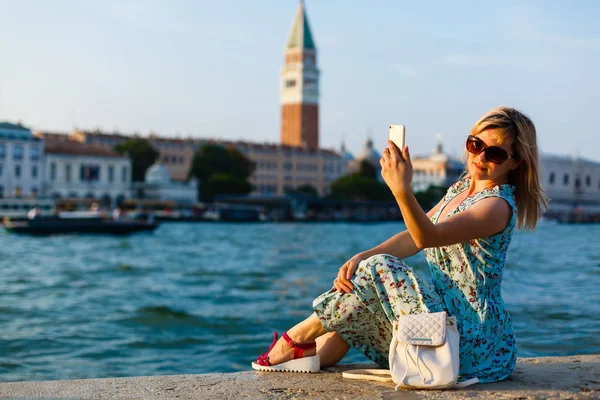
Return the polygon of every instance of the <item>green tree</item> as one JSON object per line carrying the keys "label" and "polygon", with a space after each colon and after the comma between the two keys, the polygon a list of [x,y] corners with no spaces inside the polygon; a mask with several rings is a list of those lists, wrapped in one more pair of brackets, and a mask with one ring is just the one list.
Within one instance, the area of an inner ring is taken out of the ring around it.
{"label": "green tree", "polygon": [[147,140],[142,138],[131,138],[122,143],[115,146],[116,151],[123,155],[127,155],[132,161],[132,174],[131,176],[133,181],[144,181],[146,170],[156,161],[159,156],[159,152],[155,150]]}
{"label": "green tree", "polygon": [[231,145],[227,146],[227,150],[229,157],[230,165],[230,174],[239,178],[245,180],[251,176],[255,169],[255,162],[244,156],[235,146]]}
{"label": "green tree", "polygon": [[366,160],[362,160],[359,167],[358,175],[368,178],[377,180],[379,172],[379,170],[368,161]]}
{"label": "green tree", "polygon": [[218,195],[245,195],[252,191],[253,187],[247,180],[235,176],[219,173],[211,175],[206,183],[207,187],[207,196],[211,198]]}
{"label": "green tree", "polygon": [[229,161],[229,155],[226,148],[223,145],[205,145],[198,149],[194,155],[190,169],[189,175],[197,178],[200,182],[204,182],[206,180],[212,175],[216,173],[227,173],[229,168],[228,159]]}
{"label": "green tree", "polygon": [[202,201],[212,201],[216,195],[236,194],[237,195],[250,193],[254,188],[248,181],[249,176],[253,173],[255,167],[255,163],[247,158],[234,146],[225,146],[217,144],[207,144],[198,149],[194,155],[189,175],[195,177],[199,180],[200,191],[199,196]]}

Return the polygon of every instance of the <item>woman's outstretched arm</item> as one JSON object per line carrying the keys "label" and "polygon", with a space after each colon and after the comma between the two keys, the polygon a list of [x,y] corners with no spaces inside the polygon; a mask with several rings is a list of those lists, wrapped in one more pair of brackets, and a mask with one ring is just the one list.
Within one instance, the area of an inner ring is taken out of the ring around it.
{"label": "woman's outstretched arm", "polygon": [[382,176],[392,191],[398,203],[409,233],[418,249],[443,246],[467,241],[473,239],[490,236],[503,230],[507,225],[511,216],[511,208],[505,200],[497,197],[482,199],[465,211],[454,215],[434,225],[418,204],[410,186],[412,175],[412,166],[407,146],[401,155],[394,144],[388,141],[388,148],[384,150],[383,157],[380,162],[382,167]]}

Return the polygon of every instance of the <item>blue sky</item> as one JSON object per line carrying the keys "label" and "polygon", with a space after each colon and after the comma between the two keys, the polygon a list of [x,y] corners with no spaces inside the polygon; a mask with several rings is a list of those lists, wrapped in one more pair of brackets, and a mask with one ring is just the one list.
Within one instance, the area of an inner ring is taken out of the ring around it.
{"label": "blue sky", "polygon": [[[379,151],[384,147],[389,123],[407,124],[407,142],[413,155],[430,153],[437,133],[441,133],[446,150],[459,154],[471,125],[488,109],[497,105],[511,105],[527,113],[537,125],[542,150],[549,153],[574,154],[600,161],[600,130],[595,116],[600,113],[600,42],[600,2],[582,1],[449,2],[306,0],[306,5],[321,68],[321,147],[339,148],[343,136],[350,151],[358,153],[370,131]],[[167,136],[217,137],[275,143],[280,141],[279,72],[283,62],[283,51],[298,1],[292,0],[153,1],[77,0],[0,0],[0,120],[21,121],[34,129],[69,131],[75,126],[86,129],[119,130],[126,133],[154,131]]]}

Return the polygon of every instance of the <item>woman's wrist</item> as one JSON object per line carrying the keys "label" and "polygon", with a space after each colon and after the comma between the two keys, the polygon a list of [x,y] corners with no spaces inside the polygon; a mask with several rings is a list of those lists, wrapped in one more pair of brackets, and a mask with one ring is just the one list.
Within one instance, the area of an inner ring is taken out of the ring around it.
{"label": "woman's wrist", "polygon": [[357,259],[361,261],[366,259],[372,256],[370,249],[356,254],[353,258]]}
{"label": "woman's wrist", "polygon": [[393,194],[397,202],[405,201],[407,199],[413,194],[410,185],[408,188],[400,190],[395,191]]}

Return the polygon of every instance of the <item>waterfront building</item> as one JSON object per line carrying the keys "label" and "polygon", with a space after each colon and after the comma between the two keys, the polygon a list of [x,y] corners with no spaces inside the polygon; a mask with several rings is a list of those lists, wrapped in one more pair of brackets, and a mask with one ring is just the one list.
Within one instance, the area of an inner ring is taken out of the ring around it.
{"label": "waterfront building", "polygon": [[269,196],[279,196],[304,185],[310,185],[315,188],[320,196],[330,194],[330,183],[342,176],[342,159],[339,153],[328,149],[311,149],[307,147],[300,147],[270,144],[263,144],[240,142],[230,142],[247,157],[255,162],[256,168],[249,181],[256,187],[252,195]]}
{"label": "waterfront building", "polygon": [[15,124],[7,122],[0,122],[0,198],[6,197],[23,198],[43,196],[44,152],[44,141],[37,137],[33,136],[32,131],[20,124]]}
{"label": "waterfront building", "polygon": [[[343,174],[342,158],[340,154],[331,149],[318,149],[314,150],[307,147],[298,147],[275,144],[213,139],[170,138],[153,134],[146,138],[160,154],[158,162],[166,168],[172,180],[180,182],[187,181],[195,152],[204,144],[216,144],[226,146],[233,145],[247,157],[255,163],[256,167],[250,181],[255,187],[252,195],[283,195],[288,191],[303,185],[309,184],[315,188],[320,195],[329,194],[329,184]],[[104,148],[108,150],[134,136],[94,131],[77,131],[67,137],[70,139]],[[36,135],[50,139],[57,134],[37,132]]]}
{"label": "waterfront building", "polygon": [[45,132],[36,132],[37,136],[45,138],[49,140],[61,138],[65,135],[68,140],[73,140],[78,142],[101,147],[110,150],[114,150],[115,146],[123,143],[129,139],[136,138],[146,139],[159,154],[158,161],[167,168],[172,180],[177,181],[187,181],[189,171],[195,151],[198,149],[201,141],[191,139],[171,138],[161,136],[155,133],[151,133],[146,137],[142,136],[138,134],[128,135],[115,132],[111,133],[103,132],[99,130],[90,131],[76,129],[70,134],[60,134]]}
{"label": "waterfront building", "polygon": [[464,162],[449,155],[444,153],[440,135],[436,135],[436,145],[432,153],[427,156],[419,156],[412,158],[413,174],[411,185],[415,192],[425,191],[431,186],[448,187],[459,179],[465,168]]}
{"label": "waterfront building", "polygon": [[[255,163],[256,168],[249,180],[255,187],[252,196],[279,196],[304,185],[312,185],[321,196],[329,193],[329,185],[344,173],[346,166],[342,155],[333,150],[319,148],[319,70],[317,66],[317,50],[309,25],[304,4],[299,2],[285,49],[285,64],[280,73],[281,89],[281,144],[274,144],[214,139],[170,138],[154,134],[145,137],[160,154],[158,162],[166,168],[172,181],[187,181],[195,152],[203,145],[208,143],[234,146]],[[85,144],[96,145],[112,150],[117,145],[134,136],[75,129],[69,138]]]}
{"label": "waterfront building", "polygon": [[91,199],[99,200],[106,206],[114,207],[130,196],[131,184],[131,160],[112,150],[71,140],[49,140],[46,144],[45,151],[46,193],[54,199]]}
{"label": "waterfront building", "polygon": [[159,157],[158,161],[166,168],[170,176],[173,181],[183,182],[188,180],[190,170],[195,152],[200,148],[201,144],[206,141],[200,140],[162,137],[156,134],[150,134],[149,139],[151,144],[159,153]]}
{"label": "waterfront building", "polygon": [[103,132],[97,129],[93,131],[86,131],[75,128],[69,136],[69,140],[74,140],[85,144],[98,146],[106,149],[113,150],[118,145],[131,138],[137,137],[137,135],[133,135],[129,136],[121,134],[117,132],[109,133]]}
{"label": "waterfront building", "polygon": [[541,155],[541,184],[550,197],[549,212],[569,211],[575,208],[581,208],[586,211],[593,212],[600,212],[600,163],[575,156],[551,155]]}

